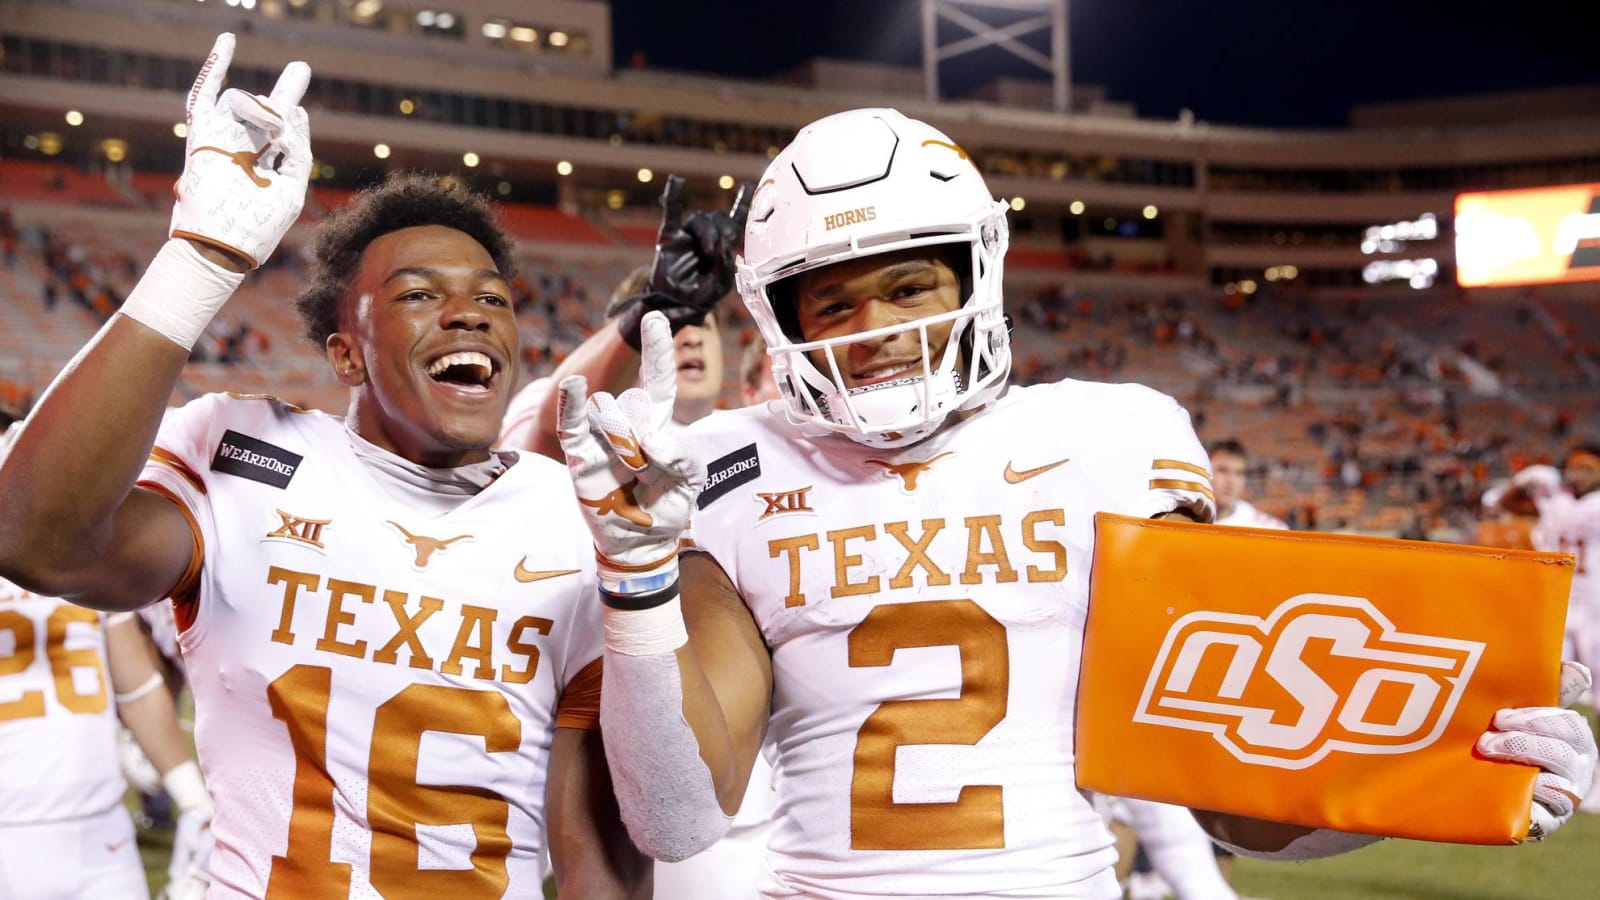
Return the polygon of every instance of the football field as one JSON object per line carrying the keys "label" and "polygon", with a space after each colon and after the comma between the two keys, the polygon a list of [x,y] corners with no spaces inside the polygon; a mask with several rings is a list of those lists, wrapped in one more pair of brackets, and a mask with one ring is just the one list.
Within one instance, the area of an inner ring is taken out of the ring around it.
{"label": "football field", "polygon": [[[1600,894],[1600,815],[1579,814],[1544,844],[1519,847],[1472,847],[1391,840],[1341,857],[1304,863],[1272,863],[1241,859],[1236,866],[1234,883],[1241,896],[1274,900],[1498,900],[1553,898],[1576,900]],[[165,867],[171,834],[141,833],[140,842],[153,892],[165,883]]]}

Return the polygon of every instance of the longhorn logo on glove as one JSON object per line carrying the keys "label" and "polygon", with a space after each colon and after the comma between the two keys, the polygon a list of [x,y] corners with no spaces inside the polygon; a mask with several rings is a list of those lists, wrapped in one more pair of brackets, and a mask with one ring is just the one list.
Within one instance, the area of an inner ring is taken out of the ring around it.
{"label": "longhorn logo on glove", "polygon": [[1242,763],[1303,770],[1335,751],[1365,754],[1402,754],[1425,748],[1439,739],[1471,678],[1485,645],[1479,642],[1403,632],[1365,598],[1302,593],[1283,602],[1266,617],[1201,611],[1183,616],[1168,630],[1133,717],[1136,722],[1211,733],[1216,741]]}

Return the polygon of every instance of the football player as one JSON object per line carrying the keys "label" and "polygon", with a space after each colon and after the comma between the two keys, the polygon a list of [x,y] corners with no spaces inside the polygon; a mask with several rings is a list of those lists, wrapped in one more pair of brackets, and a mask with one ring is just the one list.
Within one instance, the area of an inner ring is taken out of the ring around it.
{"label": "football player", "polygon": [[[813,123],[773,160],[753,198],[738,284],[769,346],[784,403],[710,415],[687,435],[707,463],[661,427],[671,414],[675,376],[666,318],[645,317],[640,388],[588,397],[581,377],[561,382],[560,440],[596,544],[607,640],[602,715],[617,793],[632,837],[658,859],[690,856],[725,832],[760,743],[771,733],[782,778],[763,894],[773,897],[936,895],[1119,897],[1111,838],[1073,777],[1074,704],[1096,510],[1210,521],[1214,512],[1206,457],[1180,405],[1145,387],[1071,381],[1006,389],[1011,355],[1000,295],[1007,220],[964,150],[943,133],[890,110],[852,110]],[[1567,793],[1586,789],[1594,769],[1593,736],[1576,734],[1571,710],[1503,711],[1479,751],[1544,767],[1533,811],[1536,834],[1548,833],[1572,813]],[[1370,843],[1373,838],[1197,812],[1213,836],[1267,857],[1312,858]],[[692,510],[694,550],[678,556]]]}
{"label": "football player", "polygon": [[638,374],[640,323],[646,312],[662,311],[670,320],[676,344],[677,398],[672,417],[673,428],[698,421],[716,408],[723,382],[723,353],[715,306],[733,289],[733,257],[749,210],[749,186],[740,184],[729,212],[699,211],[686,216],[686,181],[679,175],[668,176],[662,198],[663,211],[651,267],[634,271],[617,286],[605,311],[606,325],[577,348],[550,378],[536,379],[517,394],[502,430],[501,444],[530,450],[560,460],[562,451],[556,434],[555,391],[560,378],[579,373],[604,388],[620,392],[636,383]]}
{"label": "football player", "polygon": [[511,247],[483,199],[410,175],[362,193],[319,226],[309,286],[296,305],[351,399],[344,418],[298,409],[270,398],[209,394],[162,418],[190,348],[250,267],[269,257],[300,211],[312,162],[303,96],[310,69],[291,62],[267,97],[220,90],[235,40],[221,35],[189,95],[188,145],[170,235],[121,310],[55,381],[0,469],[0,572],[32,589],[107,610],[128,610],[171,596],[197,711],[195,739],[217,809],[210,897],[538,896],[545,821],[560,889],[574,896],[631,896],[648,890],[648,869],[619,826],[596,729],[601,618],[593,609],[593,554],[562,467],[542,457],[491,450],[507,402],[518,337],[510,297]]}
{"label": "football player", "polygon": [[1216,524],[1283,530],[1288,528],[1286,523],[1262,511],[1244,499],[1249,459],[1247,451],[1238,440],[1229,438],[1213,442],[1208,449],[1217,508]]}
{"label": "football player", "polygon": [[198,897],[204,895],[212,807],[148,641],[131,614],[106,615],[23,590],[8,581],[0,581],[0,731],[0,896],[46,899],[92,896],[148,897],[148,888],[130,817],[121,800],[126,789],[119,762],[118,719],[125,723],[179,809],[169,873],[168,897]]}
{"label": "football player", "polygon": [[[1561,490],[1550,483],[1556,480],[1545,476],[1543,490],[1539,485],[1542,467],[1529,467],[1535,474],[1525,476],[1519,472],[1519,479],[1537,505],[1539,520],[1532,533],[1533,542],[1538,549],[1575,554],[1576,561],[1568,607],[1565,643],[1569,653],[1590,667],[1600,666],[1600,445],[1580,445],[1567,452],[1560,473]],[[1582,810],[1600,815],[1600,787],[1595,787],[1582,799]],[[1592,692],[1587,701],[1590,706],[1599,706]]]}

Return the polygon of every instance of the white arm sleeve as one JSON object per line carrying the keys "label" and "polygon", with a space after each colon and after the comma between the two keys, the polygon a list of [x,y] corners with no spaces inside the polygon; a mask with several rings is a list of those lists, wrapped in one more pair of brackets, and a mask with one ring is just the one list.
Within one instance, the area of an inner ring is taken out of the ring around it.
{"label": "white arm sleeve", "polygon": [[679,862],[713,845],[727,833],[734,819],[721,811],[710,770],[700,756],[698,741],[682,712],[683,690],[675,652],[668,651],[636,656],[613,650],[608,639],[603,672],[601,719],[606,755],[622,817],[634,843],[655,860]]}
{"label": "white arm sleeve", "polygon": [[1383,839],[1378,836],[1342,832],[1329,829],[1319,829],[1296,839],[1277,851],[1264,851],[1247,849],[1213,838],[1217,843],[1241,856],[1272,861],[1302,861],[1338,855],[1367,846]]}

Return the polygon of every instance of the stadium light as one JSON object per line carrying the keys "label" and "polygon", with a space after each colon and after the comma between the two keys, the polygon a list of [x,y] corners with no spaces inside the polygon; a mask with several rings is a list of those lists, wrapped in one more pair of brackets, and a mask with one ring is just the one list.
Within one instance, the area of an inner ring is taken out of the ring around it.
{"label": "stadium light", "polygon": [[526,26],[515,26],[510,29],[510,35],[512,39],[520,42],[529,43],[535,42],[538,38],[538,34],[537,30]]}
{"label": "stadium light", "polygon": [[732,188],[735,182],[734,178],[728,174],[724,174],[719,177],[718,184],[721,189],[727,190]]}
{"label": "stadium light", "polygon": [[432,27],[435,25],[436,15],[434,11],[430,10],[421,10],[416,13],[416,21],[419,26],[426,27]]}
{"label": "stadium light", "polygon": [[391,153],[391,149],[387,144],[379,143],[374,146],[373,151],[374,155],[379,159],[386,159],[390,157]]}
{"label": "stadium light", "polygon": [[127,143],[121,139],[107,138],[101,142],[102,151],[109,162],[120,163],[126,158],[127,150]]}
{"label": "stadium light", "polygon": [[1072,215],[1081,215],[1085,210],[1085,204],[1080,200],[1075,200],[1070,203],[1069,210]]}
{"label": "stadium light", "polygon": [[454,15],[448,12],[438,12],[435,23],[437,28],[447,30],[453,28],[455,24],[455,19]]}
{"label": "stadium light", "polygon": [[240,0],[240,6],[246,10],[253,10],[256,5],[256,0]]}
{"label": "stadium light", "polygon": [[510,183],[506,181],[500,181],[497,185],[496,189],[498,194],[501,196],[507,196],[510,194],[512,187]]}
{"label": "stadium light", "polygon": [[398,105],[399,111],[404,115],[408,116],[413,114],[415,110],[415,102],[410,98],[403,98]]}
{"label": "stadium light", "polygon": [[612,190],[607,193],[606,198],[607,207],[612,210],[620,210],[625,203],[625,195],[623,191],[619,190]]}
{"label": "stadium light", "polygon": [[1256,282],[1252,280],[1246,279],[1239,282],[1238,289],[1243,293],[1247,295],[1255,293],[1258,287]]}
{"label": "stadium light", "polygon": [[82,125],[84,121],[84,115],[78,110],[72,109],[65,112],[65,120],[69,125],[74,127]]}
{"label": "stadium light", "polygon": [[654,176],[652,170],[648,168],[640,168],[637,173],[637,178],[640,183],[650,183]]}
{"label": "stadium light", "polygon": [[477,167],[481,161],[479,155],[474,152],[468,151],[463,154],[462,158],[463,164],[470,168]]}
{"label": "stadium light", "polygon": [[552,31],[549,35],[549,42],[551,46],[560,48],[568,46],[569,37],[564,31]]}
{"label": "stadium light", "polygon": [[574,169],[573,164],[566,160],[561,160],[556,165],[556,170],[559,176],[567,176],[571,175]]}
{"label": "stadium light", "polygon": [[1009,203],[1011,210],[1017,212],[1021,211],[1026,207],[1026,202],[1024,198],[1020,196],[1012,198]]}
{"label": "stadium light", "polygon": [[1148,220],[1153,220],[1158,217],[1159,212],[1158,208],[1154,205],[1146,205],[1142,211],[1143,217]]}
{"label": "stadium light", "polygon": [[481,29],[484,36],[493,39],[502,39],[506,37],[508,32],[507,26],[503,22],[493,21],[488,21],[483,24]]}
{"label": "stadium light", "polygon": [[172,127],[172,132],[174,136],[180,139],[186,139],[187,135],[187,127],[185,122],[177,122]]}

